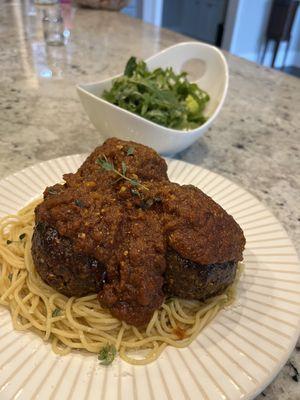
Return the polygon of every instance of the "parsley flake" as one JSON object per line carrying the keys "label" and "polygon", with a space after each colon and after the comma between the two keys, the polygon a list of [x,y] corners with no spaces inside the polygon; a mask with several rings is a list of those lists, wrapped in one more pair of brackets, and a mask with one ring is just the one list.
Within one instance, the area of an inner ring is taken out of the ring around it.
{"label": "parsley flake", "polygon": [[77,199],[74,200],[75,205],[81,208],[84,208],[84,204],[81,200]]}
{"label": "parsley flake", "polygon": [[57,308],[55,308],[52,313],[52,317],[56,317],[61,315],[61,309]]}
{"label": "parsley flake", "polygon": [[129,147],[127,150],[127,154],[126,152],[127,156],[133,155],[135,151],[136,150],[132,147]]}
{"label": "parsley flake", "polygon": [[105,345],[100,351],[98,355],[98,360],[101,361],[100,364],[105,366],[110,365],[113,361],[115,357],[117,352],[116,349],[114,345]]}

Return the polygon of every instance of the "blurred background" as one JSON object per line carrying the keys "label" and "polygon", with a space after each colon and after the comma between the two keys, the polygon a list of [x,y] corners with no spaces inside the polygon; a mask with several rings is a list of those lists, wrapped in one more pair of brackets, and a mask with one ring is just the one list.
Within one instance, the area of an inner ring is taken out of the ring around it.
{"label": "blurred background", "polygon": [[268,66],[276,68],[300,77],[300,13],[298,0],[131,0],[121,12],[161,27],[167,28],[190,36],[194,38],[220,47],[242,58]]}
{"label": "blurred background", "polygon": [[[59,76],[59,60],[55,63],[48,60],[52,68],[45,68],[42,55],[48,56],[53,53],[55,59],[62,57],[63,51],[54,50],[55,45],[64,47],[70,57],[70,45],[65,46],[72,41],[72,29],[77,7],[83,7],[92,9],[99,14],[99,20],[104,17],[99,10],[104,9],[122,13],[155,25],[187,35],[192,38],[215,45],[239,57],[300,77],[300,13],[299,0],[21,0],[21,7],[14,7],[13,12],[22,37],[25,31],[42,31],[44,35],[37,40],[33,39],[31,45],[38,68],[40,76],[48,77]],[[34,37],[33,32],[30,36]]]}

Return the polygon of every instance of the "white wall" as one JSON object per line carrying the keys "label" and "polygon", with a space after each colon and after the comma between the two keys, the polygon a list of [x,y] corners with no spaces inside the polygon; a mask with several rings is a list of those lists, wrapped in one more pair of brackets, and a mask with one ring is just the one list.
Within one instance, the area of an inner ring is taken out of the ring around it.
{"label": "white wall", "polygon": [[[231,53],[255,62],[259,62],[263,50],[264,38],[272,2],[271,0],[238,0],[233,31],[231,36],[231,40],[228,46],[226,46]],[[295,65],[300,67],[300,8],[298,8],[293,27],[289,51],[286,61],[286,65]],[[286,44],[282,43],[279,49],[275,66],[280,67],[282,63]],[[272,50],[273,43],[269,45],[269,50],[266,55],[264,64],[269,66],[271,64],[272,54]]]}

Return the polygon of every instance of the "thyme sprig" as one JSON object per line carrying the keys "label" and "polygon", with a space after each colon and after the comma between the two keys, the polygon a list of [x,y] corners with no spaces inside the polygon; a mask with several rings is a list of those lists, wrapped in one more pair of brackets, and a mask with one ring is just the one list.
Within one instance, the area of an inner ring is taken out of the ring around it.
{"label": "thyme sprig", "polygon": [[127,181],[134,187],[138,187],[142,188],[146,190],[150,190],[145,186],[137,179],[130,178],[126,176],[127,168],[126,164],[123,160],[122,163],[122,172],[118,171],[115,167],[113,163],[109,161],[105,155],[103,155],[102,158],[97,158],[96,163],[100,165],[105,171],[111,171],[113,172],[121,178]]}

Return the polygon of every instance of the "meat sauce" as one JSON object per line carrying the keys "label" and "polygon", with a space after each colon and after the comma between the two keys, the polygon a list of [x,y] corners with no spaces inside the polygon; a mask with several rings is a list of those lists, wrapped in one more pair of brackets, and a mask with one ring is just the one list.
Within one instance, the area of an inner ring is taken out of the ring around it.
{"label": "meat sauce", "polygon": [[[45,189],[44,200],[36,209],[36,226],[33,238],[32,254],[37,269],[43,279],[58,290],[69,295],[82,295],[97,289],[100,303],[109,308],[114,316],[136,326],[143,325],[149,321],[155,309],[159,308],[164,299],[163,285],[166,266],[166,255],[169,248],[195,263],[208,264],[241,259],[244,245],[244,239],[241,229],[227,213],[202,192],[192,186],[182,186],[169,182],[166,163],[155,151],[144,146],[111,138],[92,153],[75,174],[64,174],[65,184],[58,184]],[[61,247],[62,258],[68,259],[80,281],[72,285],[73,276],[66,279],[60,261],[51,252],[47,251],[41,232],[41,225],[45,231],[54,228],[57,233],[56,239]],[[95,265],[94,278],[85,287],[86,265],[82,258],[89,260],[89,265]],[[60,283],[54,279],[51,275],[60,275]],[[62,245],[64,239],[66,244]]]}

